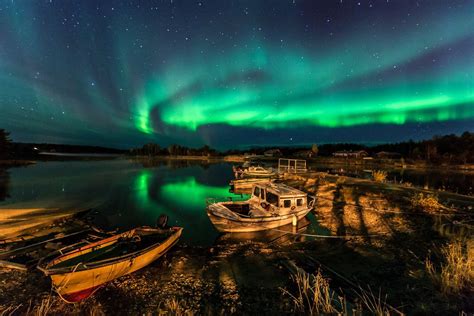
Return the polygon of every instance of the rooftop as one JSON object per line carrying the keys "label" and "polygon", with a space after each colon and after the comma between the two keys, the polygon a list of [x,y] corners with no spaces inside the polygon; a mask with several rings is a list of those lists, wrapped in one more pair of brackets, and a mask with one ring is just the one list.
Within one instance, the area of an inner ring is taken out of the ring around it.
{"label": "rooftop", "polygon": [[269,191],[280,196],[280,197],[285,196],[306,196],[306,193],[284,184],[280,183],[263,183],[257,185]]}

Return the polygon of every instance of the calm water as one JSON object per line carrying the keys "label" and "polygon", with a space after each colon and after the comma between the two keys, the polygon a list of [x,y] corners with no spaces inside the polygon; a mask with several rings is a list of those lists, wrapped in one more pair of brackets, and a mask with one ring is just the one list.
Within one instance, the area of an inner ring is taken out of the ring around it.
{"label": "calm water", "polygon": [[[177,225],[185,227],[183,239],[186,243],[196,245],[211,245],[218,239],[219,235],[210,222],[205,211],[207,197],[225,198],[229,196],[239,197],[230,193],[228,183],[233,177],[231,164],[225,163],[206,164],[198,161],[173,161],[143,162],[117,159],[115,160],[88,161],[39,162],[31,166],[0,171],[0,208],[34,208],[41,207],[48,208],[81,209],[90,208],[95,209],[94,222],[101,227],[109,229],[119,228],[124,229],[142,225],[154,225],[160,213],[169,215],[170,225]],[[430,187],[444,185],[449,187],[455,192],[466,192],[472,189],[474,179],[472,175],[461,174],[456,176],[431,173],[415,173],[407,171],[403,173],[390,173],[391,178],[411,182],[415,185],[424,186],[427,182]],[[336,173],[360,176],[371,176],[362,170],[331,170]],[[311,213],[309,232],[324,233]]]}
{"label": "calm water", "polygon": [[170,225],[180,225],[185,227],[182,239],[191,244],[212,244],[218,235],[208,218],[205,209],[207,197],[224,198],[230,196],[228,183],[233,176],[231,166],[225,163],[206,165],[193,162],[173,161],[162,162],[163,165],[145,166],[138,162],[123,160],[108,160],[104,161],[85,161],[43,162],[24,168],[14,168],[0,174],[0,208],[36,207],[63,208],[93,208],[98,211],[93,220],[99,225],[109,228],[127,228],[139,225],[153,225],[160,214],[169,215]]}

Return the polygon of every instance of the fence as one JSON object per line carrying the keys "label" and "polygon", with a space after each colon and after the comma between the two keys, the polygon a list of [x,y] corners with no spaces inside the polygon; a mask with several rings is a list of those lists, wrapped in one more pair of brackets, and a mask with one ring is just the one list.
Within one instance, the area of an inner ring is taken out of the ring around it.
{"label": "fence", "polygon": [[302,173],[307,171],[306,162],[306,160],[298,159],[290,159],[280,158],[278,162],[278,172],[281,173]]}

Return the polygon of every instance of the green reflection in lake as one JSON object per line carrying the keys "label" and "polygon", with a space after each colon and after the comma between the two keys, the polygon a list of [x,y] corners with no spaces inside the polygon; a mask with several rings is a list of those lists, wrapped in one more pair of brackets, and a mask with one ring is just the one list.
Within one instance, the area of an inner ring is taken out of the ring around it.
{"label": "green reflection in lake", "polygon": [[69,210],[80,209],[92,209],[91,217],[94,224],[106,230],[124,230],[143,225],[153,226],[161,213],[169,216],[169,225],[185,227],[181,241],[189,244],[208,245],[213,244],[218,234],[210,222],[205,210],[207,197],[224,198],[231,195],[228,184],[233,176],[231,165],[227,163],[206,164],[188,163],[145,167],[133,161],[119,159],[103,161],[55,161],[41,162],[25,168],[11,168],[6,175],[0,172],[0,208],[49,208]]}
{"label": "green reflection in lake", "polygon": [[203,209],[205,206],[205,202],[207,198],[224,198],[230,196],[229,190],[229,186],[216,187],[218,186],[211,186],[199,183],[194,177],[190,177],[183,181],[165,184],[161,188],[161,193],[163,197],[177,205],[184,206],[196,209]]}
{"label": "green reflection in lake", "polygon": [[151,207],[155,205],[154,201],[149,197],[149,182],[151,178],[151,174],[152,173],[147,170],[140,172],[136,178],[134,185],[134,188],[136,201],[145,207]]}

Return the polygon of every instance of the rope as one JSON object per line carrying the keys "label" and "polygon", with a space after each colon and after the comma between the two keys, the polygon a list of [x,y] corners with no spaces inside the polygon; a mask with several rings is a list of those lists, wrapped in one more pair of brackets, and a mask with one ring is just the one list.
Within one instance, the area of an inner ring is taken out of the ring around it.
{"label": "rope", "polygon": [[279,232],[283,232],[289,234],[302,236],[318,238],[337,239],[341,239],[363,237],[378,237],[387,236],[385,235],[379,235],[381,234],[375,235],[338,235],[340,236],[334,235],[327,235],[309,234],[305,233],[291,232],[283,230],[275,229],[269,229],[271,230]]}
{"label": "rope", "polygon": [[[67,300],[62,296],[60,292],[59,292],[61,288],[65,287],[69,282],[71,278],[73,273],[75,273],[77,269],[82,263],[83,262],[79,262],[68,275],[66,279],[63,281],[61,285],[55,288],[55,291],[61,299],[67,303],[71,303],[71,302]],[[54,289],[54,284],[53,287]]]}

